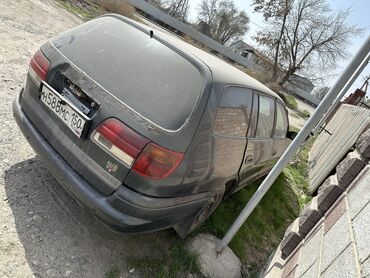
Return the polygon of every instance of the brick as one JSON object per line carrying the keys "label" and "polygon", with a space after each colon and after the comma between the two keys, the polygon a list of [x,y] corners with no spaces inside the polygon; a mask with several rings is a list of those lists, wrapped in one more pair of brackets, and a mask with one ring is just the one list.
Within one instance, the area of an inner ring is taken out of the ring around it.
{"label": "brick", "polygon": [[343,192],[342,188],[339,187],[338,182],[336,175],[332,175],[326,179],[319,189],[318,196],[317,195],[318,208],[321,213],[324,214],[332,205]]}
{"label": "brick", "polygon": [[331,228],[328,232],[324,234],[322,250],[321,268],[324,270],[342,253],[351,242],[351,233],[350,229],[349,216],[347,212],[341,216]]}
{"label": "brick", "polygon": [[299,233],[303,236],[307,235],[320,219],[321,219],[322,215],[318,208],[317,197],[314,197],[309,204],[307,204],[301,212],[299,216]]}
{"label": "brick", "polygon": [[[288,277],[290,276],[294,277],[294,273],[296,268],[297,267],[300,255],[301,248],[299,248],[289,260],[285,263],[282,276],[283,278]],[[293,276],[292,275],[293,272]]]}
{"label": "brick", "polygon": [[359,153],[364,157],[368,159],[370,159],[370,128],[360,135],[357,141],[355,146]]}
{"label": "brick", "polygon": [[293,250],[295,249],[302,239],[301,235],[299,233],[299,219],[297,218],[287,229],[285,233],[284,237],[281,243],[280,247],[282,254],[283,258],[285,258],[290,255]]}
{"label": "brick", "polygon": [[365,166],[365,161],[357,151],[355,151],[348,154],[345,159],[344,159],[337,165],[336,169],[339,185],[344,191],[350,185],[355,178]]}
{"label": "brick", "polygon": [[346,210],[346,203],[345,198],[341,198],[343,199],[337,203],[326,216],[325,219],[324,228],[324,233],[328,232],[330,229],[345,212]]}
{"label": "brick", "polygon": [[356,270],[355,256],[353,248],[353,244],[350,244],[345,250],[345,251],[340,254],[329,266],[321,275],[320,277],[323,278],[331,278],[336,277],[340,278],[341,277],[346,278],[359,277],[357,269]]}
{"label": "brick", "polygon": [[323,228],[321,227],[317,229],[316,229],[314,233],[307,239],[306,240],[304,244],[301,248],[302,249],[300,257],[300,262],[299,260],[297,271],[296,270],[297,277],[299,277],[303,274],[313,265],[320,259],[320,252],[322,241],[323,232]]}

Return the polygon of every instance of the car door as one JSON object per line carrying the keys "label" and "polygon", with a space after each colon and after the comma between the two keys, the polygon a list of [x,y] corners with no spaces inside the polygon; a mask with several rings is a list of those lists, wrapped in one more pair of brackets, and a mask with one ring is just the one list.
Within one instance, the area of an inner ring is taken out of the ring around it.
{"label": "car door", "polygon": [[[251,89],[235,86],[229,86],[224,89],[217,111],[217,113],[213,129],[214,146],[213,157],[213,165],[214,171],[213,175],[216,177],[221,177],[229,181],[237,181],[240,166],[243,160],[247,140],[246,137],[249,127],[252,105],[253,93]],[[232,182],[232,183],[227,182],[231,186],[226,188],[227,194],[233,192],[237,183]]]}
{"label": "car door", "polygon": [[275,113],[275,108],[274,99],[264,94],[255,92],[253,100],[253,110],[252,119],[255,119],[255,129],[251,128],[250,132],[248,132],[246,149],[243,161],[239,173],[239,187],[242,187],[264,175],[267,171],[271,160],[274,141],[272,137],[273,133]]}

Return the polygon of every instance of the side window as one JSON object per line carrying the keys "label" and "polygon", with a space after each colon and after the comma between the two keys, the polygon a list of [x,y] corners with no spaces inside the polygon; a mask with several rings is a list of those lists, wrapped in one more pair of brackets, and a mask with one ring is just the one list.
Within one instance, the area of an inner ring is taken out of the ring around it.
{"label": "side window", "polygon": [[259,107],[258,120],[255,138],[267,138],[271,137],[273,129],[274,117],[274,100],[271,98],[260,95],[259,96]]}
{"label": "side window", "polygon": [[288,127],[288,124],[286,112],[282,105],[280,103],[276,102],[277,106],[276,115],[276,121],[274,137],[277,138],[285,138],[286,136],[287,131]]}
{"label": "side window", "polygon": [[251,90],[245,88],[237,87],[229,87],[224,90],[218,109],[213,131],[213,132],[216,135],[239,137],[245,137],[248,129],[248,123],[249,123],[252,101],[253,94]]}

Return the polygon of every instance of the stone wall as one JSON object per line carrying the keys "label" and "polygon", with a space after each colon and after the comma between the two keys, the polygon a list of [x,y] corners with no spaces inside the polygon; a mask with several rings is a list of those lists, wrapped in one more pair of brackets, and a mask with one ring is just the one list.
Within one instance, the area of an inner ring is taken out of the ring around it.
{"label": "stone wall", "polygon": [[335,173],[327,178],[319,188],[318,194],[302,211],[300,215],[288,228],[282,241],[263,272],[261,277],[370,277],[370,139],[370,127],[358,139],[353,150],[337,165]]}

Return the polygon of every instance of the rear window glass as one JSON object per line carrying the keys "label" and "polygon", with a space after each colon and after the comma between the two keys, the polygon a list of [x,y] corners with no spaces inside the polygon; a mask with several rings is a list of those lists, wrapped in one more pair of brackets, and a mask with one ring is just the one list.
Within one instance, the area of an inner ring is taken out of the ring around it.
{"label": "rear window glass", "polygon": [[288,125],[286,113],[283,107],[280,103],[277,103],[276,118],[276,124],[274,136],[276,138],[285,138],[286,136]]}
{"label": "rear window glass", "polygon": [[66,57],[91,78],[116,97],[137,112],[161,127],[172,130],[179,129],[190,116],[196,105],[202,90],[202,78],[198,69],[182,56],[148,35],[132,26],[112,17],[103,17],[86,23],[60,35],[52,40],[53,45]]}
{"label": "rear window glass", "polygon": [[257,128],[256,133],[256,137],[259,138],[266,138],[271,137],[273,128],[274,118],[274,100],[268,97],[262,96],[260,94],[259,99],[259,110]]}

